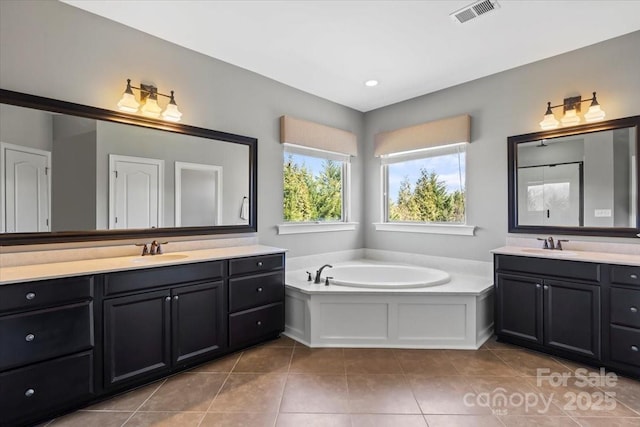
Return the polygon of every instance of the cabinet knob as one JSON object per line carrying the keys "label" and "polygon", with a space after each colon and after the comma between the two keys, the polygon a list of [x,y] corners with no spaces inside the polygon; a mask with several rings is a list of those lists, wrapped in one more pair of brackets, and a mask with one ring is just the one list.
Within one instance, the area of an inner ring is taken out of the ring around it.
{"label": "cabinet knob", "polygon": [[630,310],[632,313],[636,313],[638,312],[638,308],[634,306],[632,306],[631,308],[630,306]]}
{"label": "cabinet knob", "polygon": [[171,299],[170,295],[169,297],[168,295],[166,298],[165,296],[165,301],[170,301]]}
{"label": "cabinet knob", "polygon": [[31,397],[35,394],[35,390],[30,388],[31,389],[27,389],[24,394],[25,394],[26,397]]}
{"label": "cabinet knob", "polygon": [[175,300],[179,300],[179,296],[177,295],[172,298]]}
{"label": "cabinet knob", "polygon": [[637,352],[640,350],[638,346],[634,345],[632,345],[631,348],[632,351]]}
{"label": "cabinet knob", "polygon": [[25,340],[28,342],[30,342],[34,340],[35,339],[35,335],[33,334],[28,334],[27,336],[26,334]]}
{"label": "cabinet knob", "polygon": [[262,324],[262,320],[261,322],[260,320],[256,322],[257,327],[258,326],[261,326]]}
{"label": "cabinet knob", "polygon": [[636,274],[630,274],[630,278],[633,279],[638,279],[638,275]]}
{"label": "cabinet knob", "polygon": [[541,284],[536,284],[536,288],[540,289],[542,286]]}
{"label": "cabinet knob", "polygon": [[263,292],[263,288],[262,287],[258,287],[257,290],[257,292]]}
{"label": "cabinet knob", "polygon": [[258,261],[257,264],[258,267],[262,267],[263,266],[263,262],[262,261]]}
{"label": "cabinet knob", "polygon": [[543,286],[544,290],[548,290],[549,288],[549,286],[547,285],[545,285]]}
{"label": "cabinet knob", "polygon": [[28,292],[30,293],[27,293],[25,297],[26,297],[27,300],[34,300],[36,296],[37,295],[33,292]]}

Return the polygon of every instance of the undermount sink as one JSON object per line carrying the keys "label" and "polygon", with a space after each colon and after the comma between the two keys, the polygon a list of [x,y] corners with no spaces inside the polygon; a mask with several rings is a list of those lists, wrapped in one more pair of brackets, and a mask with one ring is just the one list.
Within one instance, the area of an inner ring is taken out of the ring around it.
{"label": "undermount sink", "polygon": [[561,250],[550,249],[532,248],[525,248],[521,251],[523,252],[535,254],[540,254],[554,256],[576,256],[577,254],[576,252]]}
{"label": "undermount sink", "polygon": [[142,256],[132,259],[132,262],[137,263],[149,263],[170,261],[174,261],[184,259],[188,257],[188,255],[182,254],[162,254],[160,255],[150,255]]}

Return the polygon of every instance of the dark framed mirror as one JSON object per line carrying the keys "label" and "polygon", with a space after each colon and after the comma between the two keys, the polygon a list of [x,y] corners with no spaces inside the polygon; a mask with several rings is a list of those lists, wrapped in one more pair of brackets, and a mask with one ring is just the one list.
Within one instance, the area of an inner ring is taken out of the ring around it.
{"label": "dark framed mirror", "polygon": [[257,138],[228,133],[0,89],[0,246],[15,245],[141,238],[257,232]]}
{"label": "dark framed mirror", "polygon": [[640,203],[638,192],[640,177],[638,156],[640,151],[639,133],[640,115],[625,118],[508,137],[508,224],[510,233],[590,235],[616,237],[637,237],[640,232]]}

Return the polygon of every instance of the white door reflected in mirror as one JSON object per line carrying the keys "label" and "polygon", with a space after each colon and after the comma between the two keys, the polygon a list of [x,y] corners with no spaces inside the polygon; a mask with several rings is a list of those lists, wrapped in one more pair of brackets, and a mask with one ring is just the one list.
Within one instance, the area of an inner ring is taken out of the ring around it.
{"label": "white door reflected in mirror", "polygon": [[222,224],[222,192],[223,170],[222,166],[183,162],[175,162],[175,226],[209,226]]}

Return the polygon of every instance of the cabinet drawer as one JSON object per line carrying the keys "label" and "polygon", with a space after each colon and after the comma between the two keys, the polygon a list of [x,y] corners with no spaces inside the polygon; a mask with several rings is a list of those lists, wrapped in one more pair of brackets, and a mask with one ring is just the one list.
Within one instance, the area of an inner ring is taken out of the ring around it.
{"label": "cabinet drawer", "polygon": [[58,407],[66,403],[70,404],[89,397],[93,394],[93,359],[92,352],[83,353],[38,364],[0,374],[0,412],[2,420],[1,425],[5,421],[10,425],[17,421],[23,420],[28,417],[33,418],[37,413]]}
{"label": "cabinet drawer", "polygon": [[611,358],[613,361],[640,366],[640,330],[623,327],[619,326],[611,325],[610,335],[611,351]]}
{"label": "cabinet drawer", "polygon": [[120,293],[129,292],[170,285],[176,285],[182,283],[199,281],[219,278],[225,275],[225,261],[210,262],[178,265],[138,270],[133,270],[109,274],[105,278],[105,295],[110,295]]}
{"label": "cabinet drawer", "polygon": [[496,255],[495,261],[497,270],[502,271],[507,271],[549,276],[554,276],[560,278],[566,278],[575,280],[600,281],[600,265],[592,263],[550,259],[544,259],[540,258],[502,255]]}
{"label": "cabinet drawer", "polygon": [[75,301],[76,300],[87,299],[93,297],[93,276],[86,277],[66,278],[62,279],[38,281],[0,286],[0,312],[14,310],[22,310]]}
{"label": "cabinet drawer", "polygon": [[80,303],[59,307],[0,317],[0,370],[11,368],[84,350],[93,347],[93,302],[89,301]]}
{"label": "cabinet drawer", "polygon": [[640,286],[640,267],[624,266],[611,266],[611,280],[613,283],[631,285],[636,285]]}
{"label": "cabinet drawer", "polygon": [[229,280],[229,310],[232,312],[238,311],[271,303],[284,301],[284,271],[232,279]]}
{"label": "cabinet drawer", "polygon": [[230,315],[229,320],[229,339],[231,347],[255,341],[261,337],[279,332],[284,329],[284,307],[282,303],[277,303],[266,306]]}
{"label": "cabinet drawer", "polygon": [[251,273],[257,273],[282,268],[284,267],[284,254],[277,254],[273,255],[259,256],[254,257],[235,259],[231,259],[229,262],[229,275],[237,275]]}
{"label": "cabinet drawer", "polygon": [[635,290],[612,287],[610,292],[611,298],[611,322],[632,327],[640,328],[640,290]]}

